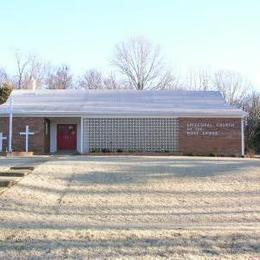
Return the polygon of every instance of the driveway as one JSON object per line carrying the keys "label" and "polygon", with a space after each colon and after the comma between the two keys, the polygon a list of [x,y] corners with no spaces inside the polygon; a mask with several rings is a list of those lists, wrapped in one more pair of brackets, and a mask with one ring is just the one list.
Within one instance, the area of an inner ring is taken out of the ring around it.
{"label": "driveway", "polygon": [[[230,158],[121,156],[60,156],[56,157],[33,158],[32,164],[38,165],[33,173],[23,178],[19,183],[0,195],[0,258],[59,257],[94,258],[115,257],[136,258],[140,257],[155,258],[188,258],[192,256],[220,258],[224,257],[245,258],[258,256],[260,252],[260,160]],[[0,169],[16,164],[29,164],[29,160],[1,158]]]}

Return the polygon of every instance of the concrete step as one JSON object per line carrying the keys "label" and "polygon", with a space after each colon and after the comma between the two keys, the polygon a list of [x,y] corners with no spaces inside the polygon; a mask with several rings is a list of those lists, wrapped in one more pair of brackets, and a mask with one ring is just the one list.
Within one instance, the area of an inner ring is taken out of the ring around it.
{"label": "concrete step", "polygon": [[14,166],[9,168],[11,169],[9,170],[28,170],[33,171],[34,169],[34,167],[30,166]]}
{"label": "concrete step", "polygon": [[14,170],[12,171],[0,171],[0,176],[3,177],[23,177],[30,173],[32,171],[19,171]]}
{"label": "concrete step", "polygon": [[16,183],[17,181],[17,179],[13,178],[0,177],[0,187],[10,187]]}

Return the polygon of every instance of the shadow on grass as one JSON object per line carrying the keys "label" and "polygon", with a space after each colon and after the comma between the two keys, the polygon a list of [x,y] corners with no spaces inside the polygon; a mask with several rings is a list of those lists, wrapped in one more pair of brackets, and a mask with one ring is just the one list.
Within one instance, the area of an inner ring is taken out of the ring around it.
{"label": "shadow on grass", "polygon": [[[83,195],[92,196],[99,195],[122,195],[130,193],[134,194],[137,193],[143,196],[148,195],[146,196],[156,195],[185,196],[189,197],[190,196],[194,196],[201,197],[205,196],[208,198],[216,198],[225,196],[226,197],[234,198],[243,196],[258,197],[260,198],[260,191],[203,191],[197,190],[179,191],[173,190],[175,189],[170,190],[154,189],[150,190],[141,186],[135,189],[128,187],[122,188],[122,187],[110,189],[100,190],[95,190],[91,189],[91,186],[86,186],[82,183],[80,184],[74,183],[66,193],[68,195],[76,195],[80,196]],[[61,191],[58,189],[45,187],[41,187],[33,185],[28,185],[20,183],[18,185],[26,190],[38,191],[55,194],[59,194]],[[81,185],[87,189],[77,190],[77,187]]]}
{"label": "shadow on grass", "polygon": [[[155,158],[132,157],[126,158],[122,157],[110,158],[100,158],[92,157],[87,160],[89,164],[94,163],[93,168],[94,170],[89,170],[85,171],[81,169],[78,170],[73,179],[74,184],[85,184],[89,183],[96,184],[118,184],[145,183],[149,181],[149,180],[158,181],[169,178],[196,178],[211,177],[225,175],[236,176],[244,173],[251,169],[255,170],[260,169],[260,161],[227,160],[223,159],[216,160],[196,159],[189,159],[173,158],[175,159]],[[66,161],[72,165],[83,159],[81,157],[77,157],[72,161]],[[95,168],[95,164],[100,167],[104,165],[104,171],[97,171]],[[111,166],[117,168],[114,170],[110,170]],[[106,166],[109,169],[106,171]]]}
{"label": "shadow on grass", "polygon": [[[166,166],[154,165],[151,166],[147,165],[137,166],[133,165],[129,165],[117,166],[117,169],[113,170],[110,169],[102,171],[98,171],[94,169],[85,171],[79,169],[75,174],[73,178],[73,185],[80,185],[97,184],[112,185],[120,184],[118,185],[141,184],[146,183],[150,181],[158,182],[174,178],[179,179],[183,178],[184,179],[190,178],[190,179],[213,177],[224,176],[222,175],[228,176],[231,178],[235,177],[248,171],[253,168],[260,170],[260,165],[249,165],[240,163],[242,164],[232,164],[228,165],[226,164],[210,165],[202,164],[204,165],[195,164],[180,166],[178,164]],[[65,176],[61,176],[58,178],[65,180],[70,178]],[[256,181],[260,181],[260,174],[259,177],[255,177]],[[199,181],[203,181],[202,179]]]}
{"label": "shadow on grass", "polygon": [[0,252],[4,253],[8,256],[9,252],[16,251],[20,257],[24,254],[28,255],[35,254],[47,257],[50,256],[62,257],[67,256],[75,258],[80,256],[93,257],[95,258],[123,256],[140,257],[147,255],[159,257],[168,256],[175,254],[180,256],[184,254],[212,256],[243,254],[258,254],[260,250],[259,240],[260,236],[249,233],[244,234],[240,233],[212,235],[208,234],[184,234],[177,231],[170,237],[158,237],[150,235],[142,238],[130,237],[119,239],[112,237],[109,239],[99,238],[101,239],[92,239],[91,234],[87,236],[82,235],[82,239],[72,239],[68,241],[62,239],[62,233],[60,239],[54,240],[42,239],[44,240],[12,241],[5,241],[0,242]]}

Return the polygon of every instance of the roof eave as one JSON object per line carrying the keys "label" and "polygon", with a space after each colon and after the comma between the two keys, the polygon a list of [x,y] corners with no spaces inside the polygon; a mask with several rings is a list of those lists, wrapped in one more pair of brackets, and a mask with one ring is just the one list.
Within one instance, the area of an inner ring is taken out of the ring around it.
{"label": "roof eave", "polygon": [[[244,118],[249,114],[245,112],[233,113],[193,113],[189,112],[185,113],[177,113],[173,112],[163,113],[141,113],[143,112],[137,113],[106,113],[108,114],[100,113],[95,113],[77,112],[73,111],[67,112],[69,111],[63,112],[57,112],[53,113],[52,111],[43,112],[35,111],[37,112],[24,113],[18,112],[20,113],[13,112],[13,116],[16,117],[132,117],[130,116],[137,117],[185,117],[202,118],[200,117],[207,118]],[[7,113],[0,113],[1,117],[7,117],[10,115]]]}

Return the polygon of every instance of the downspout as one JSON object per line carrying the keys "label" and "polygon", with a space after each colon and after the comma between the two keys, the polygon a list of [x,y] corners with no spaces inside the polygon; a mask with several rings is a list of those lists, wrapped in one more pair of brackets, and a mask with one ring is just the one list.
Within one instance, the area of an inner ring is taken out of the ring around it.
{"label": "downspout", "polygon": [[84,120],[83,122],[83,118],[81,115],[81,123],[80,127],[81,131],[80,136],[80,153],[83,154],[83,141],[84,135],[83,130],[84,132],[83,124]]}
{"label": "downspout", "polygon": [[12,150],[12,132],[13,128],[12,130],[13,126],[13,98],[11,93],[10,98],[9,114],[9,145],[8,150],[11,154]]}
{"label": "downspout", "polygon": [[244,157],[245,153],[245,149],[244,134],[244,118],[241,118],[241,156]]}

